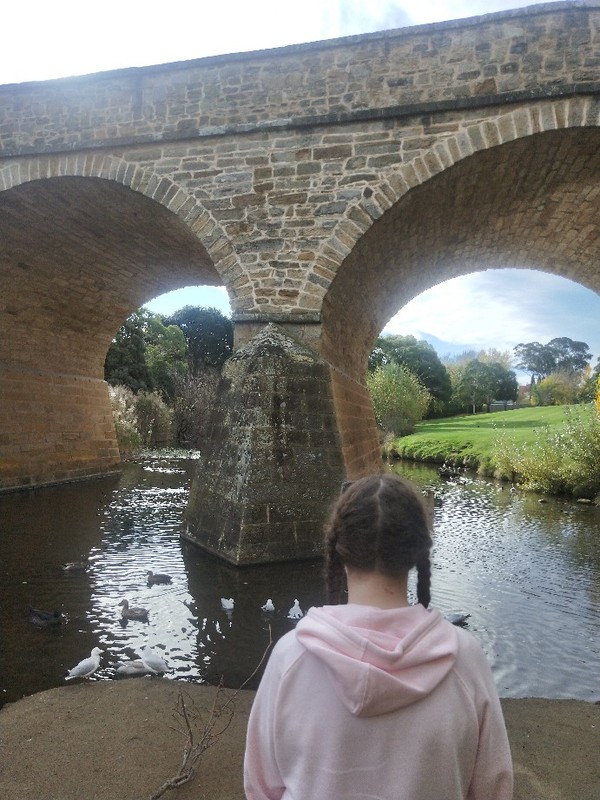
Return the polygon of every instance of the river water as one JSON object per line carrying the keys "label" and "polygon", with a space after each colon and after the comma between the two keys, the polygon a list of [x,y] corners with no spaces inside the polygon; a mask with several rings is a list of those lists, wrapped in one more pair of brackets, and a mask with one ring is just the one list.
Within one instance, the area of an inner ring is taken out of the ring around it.
{"label": "river water", "polygon": [[[287,614],[297,598],[302,609],[323,602],[322,564],[317,561],[236,569],[180,539],[193,460],[151,458],[126,464],[120,477],[0,495],[0,705],[41,690],[63,685],[65,672],[99,646],[102,651],[101,667],[90,680],[117,679],[116,663],[137,657],[138,648],[148,643],[167,660],[171,679],[241,686],[254,672],[269,645],[296,624]],[[487,480],[463,476],[443,481],[435,470],[406,463],[393,467],[436,495],[431,603],[445,612],[468,612],[467,626],[486,651],[501,697],[600,699],[600,509],[516,492]],[[64,613],[66,623],[42,629],[30,622],[28,607]],[[124,598],[149,610],[148,622],[121,621],[119,603]],[[147,586],[147,570],[171,574],[172,584]],[[86,571],[67,573],[63,563],[86,560]],[[221,597],[235,600],[232,612],[222,608]],[[269,614],[260,608],[270,597],[276,609]],[[246,685],[255,688],[261,673],[260,668]]]}

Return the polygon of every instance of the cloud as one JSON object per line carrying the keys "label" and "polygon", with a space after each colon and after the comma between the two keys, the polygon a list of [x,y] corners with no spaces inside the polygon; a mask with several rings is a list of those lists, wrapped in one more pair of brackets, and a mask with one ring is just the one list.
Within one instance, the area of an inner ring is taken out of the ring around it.
{"label": "cloud", "polygon": [[[482,271],[441,283],[412,300],[389,321],[382,333],[408,335],[428,341],[441,357],[471,350],[496,348],[502,351],[511,350],[520,342],[538,341],[544,344],[554,338],[565,336],[574,340],[586,342],[594,356],[592,365],[600,354],[600,296],[569,279],[533,270],[504,269]],[[224,287],[203,286],[182,288],[161,296],[146,304],[151,311],[167,315],[186,305],[216,308],[229,317],[231,312],[229,299]]]}
{"label": "cloud", "polygon": [[448,20],[460,19],[473,16],[477,16],[537,4],[545,0],[503,0],[426,0],[398,0],[394,5],[398,6],[406,13],[412,24],[424,24]]}
{"label": "cloud", "polygon": [[411,335],[430,341],[440,355],[467,349],[486,349],[493,347],[502,350],[511,349],[520,342],[538,341],[545,343],[556,337],[565,336],[588,344],[595,357],[600,356],[600,297],[593,292],[570,280],[538,271],[505,269],[483,271],[447,281],[434,287],[408,303],[385,327],[384,332]]}

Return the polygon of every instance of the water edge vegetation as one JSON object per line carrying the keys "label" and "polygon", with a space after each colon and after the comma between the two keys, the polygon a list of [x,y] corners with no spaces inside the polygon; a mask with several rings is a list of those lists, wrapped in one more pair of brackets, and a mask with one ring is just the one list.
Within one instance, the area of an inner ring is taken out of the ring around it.
{"label": "water edge vegetation", "polygon": [[510,481],[532,491],[592,500],[600,494],[600,416],[592,404],[518,408],[513,410],[428,420],[418,423],[413,434],[394,439],[384,447],[384,456],[389,459],[406,459],[440,464],[453,468],[464,468],[476,471],[480,474]]}

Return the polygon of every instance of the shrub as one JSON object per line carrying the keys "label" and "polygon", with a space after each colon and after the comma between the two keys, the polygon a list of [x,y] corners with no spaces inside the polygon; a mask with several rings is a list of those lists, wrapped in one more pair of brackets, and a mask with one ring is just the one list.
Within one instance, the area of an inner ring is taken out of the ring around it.
{"label": "shrub", "polygon": [[172,426],[173,413],[166,405],[160,395],[156,392],[139,392],[135,397],[135,412],[137,420],[137,429],[143,446],[150,447],[167,446],[171,444],[172,438],[171,426]]}
{"label": "shrub", "polygon": [[548,428],[540,428],[533,443],[519,446],[509,440],[504,432],[499,433],[494,448],[494,458],[497,468],[497,476],[512,479],[522,484],[524,488],[551,494],[569,494],[579,498],[593,498],[600,490],[600,416],[591,405],[565,409],[566,421],[562,429],[553,432]]}
{"label": "shrub", "polygon": [[138,424],[135,406],[135,395],[131,389],[123,385],[109,386],[109,395],[111,402],[112,416],[121,457],[126,455],[141,445],[141,437],[138,431]]}
{"label": "shrub", "polygon": [[213,408],[220,376],[219,369],[206,368],[200,376],[194,377],[189,376],[185,379],[180,381],[173,409],[173,423],[174,439],[177,446],[189,448],[199,448],[206,433],[211,412]]}
{"label": "shrub", "polygon": [[531,401],[533,405],[547,406],[552,405],[566,405],[574,403],[577,399],[578,391],[577,383],[573,376],[565,373],[553,373],[531,387]]}
{"label": "shrub", "polygon": [[136,394],[128,387],[123,385],[109,386],[113,420],[119,449],[122,456],[130,455],[134,451],[143,446],[152,447],[170,445],[172,437],[172,414],[157,392],[141,392]]}
{"label": "shrub", "polygon": [[416,423],[423,419],[431,399],[431,395],[416,376],[404,366],[394,363],[390,363],[378,368],[367,376],[367,386],[372,398],[376,420],[379,427],[383,432],[400,436],[408,434],[414,431]]}

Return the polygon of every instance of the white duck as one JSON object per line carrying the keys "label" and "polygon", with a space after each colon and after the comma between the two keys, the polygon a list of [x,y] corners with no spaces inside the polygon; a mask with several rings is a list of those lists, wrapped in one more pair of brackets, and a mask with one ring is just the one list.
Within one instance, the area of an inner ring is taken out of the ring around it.
{"label": "white duck", "polygon": [[166,672],[169,668],[165,660],[159,655],[148,645],[144,645],[137,651],[140,656],[143,663],[152,673],[157,674]]}
{"label": "white duck", "polygon": [[70,670],[69,670],[64,680],[71,680],[77,678],[86,678],[90,676],[99,668],[100,658],[102,652],[100,648],[94,647],[89,658],[83,660]]}
{"label": "white duck", "polygon": [[223,598],[222,596],[221,600],[221,604],[222,608],[226,611],[232,611],[234,608],[234,598]]}
{"label": "white duck", "polygon": [[288,613],[288,618],[293,619],[299,619],[303,617],[303,613],[300,607],[298,599],[294,599],[294,604]]}
{"label": "white duck", "polygon": [[275,608],[273,603],[270,597],[262,607],[261,605],[261,609],[266,612],[274,612]]}
{"label": "white duck", "polygon": [[144,675],[149,674],[154,672],[141,660],[132,660],[125,662],[118,662],[117,665],[116,672],[121,675],[131,676]]}

